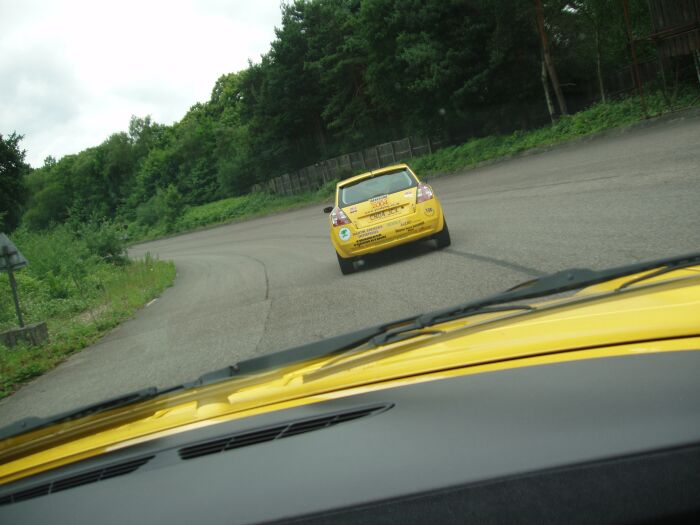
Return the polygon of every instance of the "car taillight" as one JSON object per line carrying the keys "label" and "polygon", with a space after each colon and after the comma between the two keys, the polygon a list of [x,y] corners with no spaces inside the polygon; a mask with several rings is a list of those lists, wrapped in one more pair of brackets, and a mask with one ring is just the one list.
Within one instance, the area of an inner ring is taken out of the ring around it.
{"label": "car taillight", "polygon": [[335,207],[331,212],[330,216],[331,216],[332,225],[335,227],[351,223],[349,219],[340,207]]}
{"label": "car taillight", "polygon": [[421,183],[417,186],[416,200],[416,204],[424,202],[433,198],[433,192],[431,187],[425,184]]}

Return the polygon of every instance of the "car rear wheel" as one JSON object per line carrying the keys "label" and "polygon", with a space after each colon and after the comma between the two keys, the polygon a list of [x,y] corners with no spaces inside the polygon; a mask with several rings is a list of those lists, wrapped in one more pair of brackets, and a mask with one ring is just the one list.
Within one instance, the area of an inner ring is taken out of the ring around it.
{"label": "car rear wheel", "polygon": [[442,249],[447,247],[451,245],[451,240],[449,230],[446,221],[444,221],[444,227],[439,233],[435,235],[436,244],[438,249]]}
{"label": "car rear wheel", "polygon": [[354,267],[354,263],[352,259],[346,259],[342,258],[338,253],[337,255],[338,261],[342,274],[346,275],[354,272],[355,268]]}

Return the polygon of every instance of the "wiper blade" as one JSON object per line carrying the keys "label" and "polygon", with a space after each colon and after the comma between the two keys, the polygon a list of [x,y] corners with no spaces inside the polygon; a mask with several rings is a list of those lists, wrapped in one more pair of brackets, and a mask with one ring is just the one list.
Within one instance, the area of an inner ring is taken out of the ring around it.
{"label": "wiper blade", "polygon": [[389,342],[406,339],[405,335],[409,332],[422,330],[415,335],[431,334],[437,331],[426,331],[425,329],[436,324],[470,316],[496,312],[503,312],[515,310],[534,310],[534,307],[527,305],[485,306],[481,306],[480,303],[464,303],[466,304],[416,316],[410,323],[395,327],[371,338],[368,342],[368,346],[373,347],[380,346]]}
{"label": "wiper blade", "polygon": [[376,326],[263,356],[253,358],[204,374],[195,380],[178,385],[161,389],[150,387],[120,396],[48,417],[27,417],[0,428],[0,441],[53,425],[62,423],[155,398],[161,395],[221,382],[236,376],[243,376],[320,357],[343,351],[359,345],[395,325],[409,320],[404,320]]}
{"label": "wiper blade", "polygon": [[659,271],[651,275],[641,277],[617,289],[621,289],[634,282],[689,266],[700,265],[700,251],[689,254],[651,261],[647,261],[603,270],[595,270],[575,268],[558,272],[520,284],[498,295],[502,297],[510,296],[512,300],[519,300],[576,290],[611,280],[659,268]]}
{"label": "wiper blade", "polygon": [[152,386],[133,392],[44,418],[36,417],[27,417],[0,428],[0,441],[53,425],[70,421],[149,400],[161,395],[191,388],[203,386],[231,378],[239,372],[238,365],[233,365],[201,375],[198,379],[175,386],[161,389]]}
{"label": "wiper blade", "polygon": [[56,424],[66,422],[113,409],[122,407],[153,398],[159,393],[157,388],[150,387],[133,392],[76,409],[45,418],[33,417],[24,418],[0,429],[0,441],[15,436]]}
{"label": "wiper blade", "polygon": [[523,283],[498,294],[452,307],[379,325],[263,356],[257,357],[202,375],[197,380],[161,390],[153,387],[47,418],[27,418],[0,429],[0,440],[58,423],[71,420],[150,399],[162,394],[223,381],[236,376],[243,376],[311,360],[333,356],[367,343],[371,346],[379,346],[395,339],[409,339],[409,332],[420,330],[414,335],[429,334],[424,329],[443,322],[476,314],[519,309],[534,310],[532,306],[509,303],[576,290],[614,279],[656,269],[660,271],[646,277],[690,266],[700,265],[700,251],[675,257],[643,262],[604,270],[576,269],[565,270]]}
{"label": "wiper blade", "polygon": [[628,281],[619,286],[616,291],[622,290],[628,287],[643,281],[654,278],[667,273],[689,266],[693,266],[697,263],[691,261],[686,264],[676,264],[663,267],[657,270],[635,278]]}
{"label": "wiper blade", "polygon": [[628,275],[633,275],[644,271],[662,268],[656,274],[669,272],[681,268],[700,264],[700,251],[691,254],[651,261],[642,262],[603,270],[594,270],[583,268],[577,268],[560,271],[540,278],[524,282],[503,292],[481,299],[464,303],[457,306],[420,315],[406,321],[394,323],[392,327],[369,339],[358,341],[358,345],[367,342],[373,346],[382,345],[402,334],[427,328],[436,324],[459,318],[478,314],[518,309],[533,310],[532,305],[508,304],[530,299],[576,290]]}

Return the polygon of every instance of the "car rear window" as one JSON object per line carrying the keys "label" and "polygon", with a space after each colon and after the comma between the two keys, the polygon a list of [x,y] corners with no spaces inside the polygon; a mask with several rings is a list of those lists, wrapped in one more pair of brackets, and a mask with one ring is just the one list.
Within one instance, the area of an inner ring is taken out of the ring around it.
{"label": "car rear window", "polygon": [[417,182],[414,176],[407,169],[401,170],[374,176],[341,187],[339,194],[339,205],[344,206],[356,204],[377,196],[394,193],[403,190],[417,186]]}

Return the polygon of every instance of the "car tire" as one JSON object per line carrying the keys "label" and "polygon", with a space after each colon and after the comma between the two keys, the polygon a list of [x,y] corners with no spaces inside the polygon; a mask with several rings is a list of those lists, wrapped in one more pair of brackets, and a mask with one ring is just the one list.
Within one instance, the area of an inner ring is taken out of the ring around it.
{"label": "car tire", "polygon": [[449,230],[446,221],[444,221],[444,227],[440,232],[435,235],[436,244],[438,249],[442,249],[451,246],[451,240]]}
{"label": "car tire", "polygon": [[339,254],[336,254],[338,259],[339,266],[343,275],[347,275],[353,273],[355,269],[353,259],[346,259],[342,258]]}

